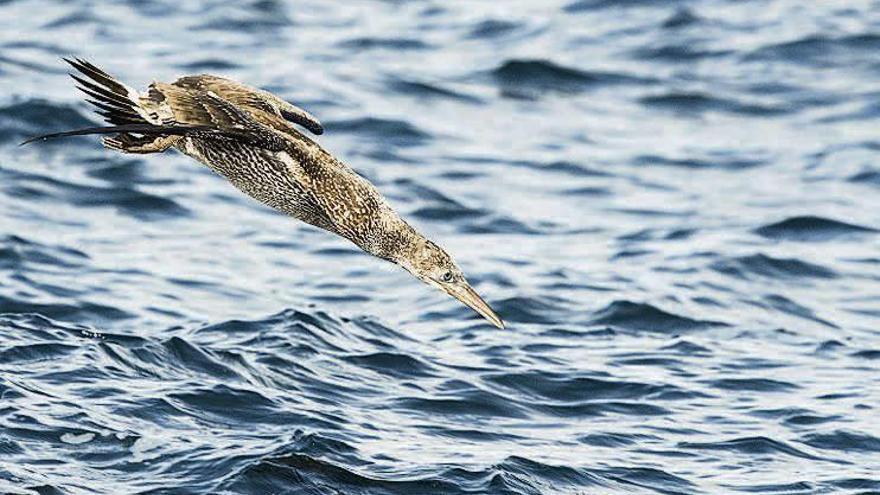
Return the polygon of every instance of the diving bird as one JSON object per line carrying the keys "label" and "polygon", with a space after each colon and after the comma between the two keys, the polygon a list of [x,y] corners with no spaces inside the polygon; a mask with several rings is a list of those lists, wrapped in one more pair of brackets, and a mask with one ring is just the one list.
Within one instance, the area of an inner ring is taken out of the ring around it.
{"label": "diving bird", "polygon": [[226,78],[207,74],[186,76],[172,83],[154,82],[143,92],[138,92],[88,61],[63,59],[79,73],[70,74],[109,126],[80,129],[34,137],[21,144],[59,137],[100,134],[105,147],[125,153],[161,153],[172,147],[209,167],[247,195],[281,212],[347,239],[369,254],[399,265],[420,280],[447,293],[471,308],[497,327],[504,328],[504,322],[474,290],[449,254],[402,219],[372,184],[299,130],[297,125],[317,135],[323,134],[323,125],[308,112],[269,93]]}

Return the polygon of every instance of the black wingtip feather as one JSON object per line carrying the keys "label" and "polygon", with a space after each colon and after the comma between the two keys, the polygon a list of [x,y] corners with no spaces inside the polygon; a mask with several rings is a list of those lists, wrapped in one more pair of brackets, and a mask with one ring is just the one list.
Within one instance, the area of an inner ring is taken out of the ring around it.
{"label": "black wingtip feather", "polygon": [[199,130],[202,128],[191,126],[158,126],[150,124],[128,124],[124,125],[120,125],[101,127],[93,127],[36,136],[28,139],[21,143],[20,147],[36,141],[75,136],[101,134],[133,133],[137,134],[154,135],[182,135],[195,130]]}
{"label": "black wingtip feather", "polygon": [[184,136],[196,133],[203,133],[203,135],[224,136],[229,138],[246,140],[254,138],[245,131],[230,129],[222,129],[211,126],[165,125],[157,125],[146,123],[142,124],[125,124],[101,127],[92,127],[37,136],[28,139],[19,145],[22,146],[36,141],[67,137],[87,135],[116,134],[130,133],[151,136],[174,135]]}
{"label": "black wingtip feather", "polygon": [[80,58],[76,58],[72,60],[65,58],[63,59],[79,72],[93,80],[95,82],[105,87],[110,91],[124,98],[128,98],[128,92],[127,88],[112,76],[96,66],[85,60]]}
{"label": "black wingtip feather", "polygon": [[103,96],[101,98],[112,100],[121,104],[130,105],[131,103],[127,95],[122,95],[111,91],[106,88],[90,82],[83,79],[74,74],[69,74],[71,78],[72,78],[84,88],[79,88],[81,89],[86,88]]}

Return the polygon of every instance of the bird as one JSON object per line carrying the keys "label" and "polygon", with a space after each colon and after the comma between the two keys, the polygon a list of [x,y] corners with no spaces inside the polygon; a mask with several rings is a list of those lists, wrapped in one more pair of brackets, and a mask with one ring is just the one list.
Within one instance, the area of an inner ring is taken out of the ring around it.
{"label": "bird", "polygon": [[245,194],[270,207],[306,223],[345,238],[367,253],[400,266],[421,281],[450,295],[499,328],[506,328],[502,319],[471,286],[454,260],[445,250],[414,228],[397,213],[374,185],[301,131],[298,126],[317,136],[324,132],[324,127],[313,115],[271,93],[228,78],[207,74],[184,76],[171,83],[154,82],[140,93],[84,58],[62,58],[76,71],[69,74],[107,125],[36,136],[25,141],[22,145],[42,140],[83,135],[101,135],[104,147],[123,153],[136,154],[162,153],[172,148],[206,165]]}

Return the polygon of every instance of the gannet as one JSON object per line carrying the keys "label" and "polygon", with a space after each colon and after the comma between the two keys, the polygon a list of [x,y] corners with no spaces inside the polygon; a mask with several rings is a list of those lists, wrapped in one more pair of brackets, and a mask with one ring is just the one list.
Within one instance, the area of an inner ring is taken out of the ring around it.
{"label": "gannet", "polygon": [[247,86],[234,80],[207,74],[185,76],[172,83],[153,82],[145,92],[138,92],[88,61],[64,59],[80,74],[70,74],[109,126],[88,128],[39,136],[24,142],[70,136],[102,134],[105,147],[124,153],[160,153],[173,148],[208,166],[247,195],[292,217],[350,240],[365,252],[398,265],[423,282],[447,293],[472,309],[499,328],[504,328],[504,322],[474,290],[449,254],[402,219],[372,184],[300,131],[294,123],[317,135],[323,134],[323,127],[314,116],[266,91]]}

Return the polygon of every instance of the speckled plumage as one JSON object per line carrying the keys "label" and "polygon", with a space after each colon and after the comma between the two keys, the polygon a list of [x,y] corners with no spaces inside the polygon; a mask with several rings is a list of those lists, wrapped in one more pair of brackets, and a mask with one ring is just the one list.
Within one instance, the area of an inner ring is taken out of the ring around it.
{"label": "speckled plumage", "polygon": [[90,63],[79,59],[67,61],[87,79],[71,74],[111,127],[87,129],[49,136],[88,134],[113,134],[103,139],[106,147],[127,153],[160,153],[172,147],[210,167],[244,193],[269,206],[310,224],[349,239],[366,252],[398,264],[426,283],[438,287],[465,303],[497,326],[503,327],[501,320],[470,287],[449,255],[414,229],[397,214],[373,185],[297,129],[295,123],[318,135],[324,131],[322,125],[309,113],[271,94],[225,78],[206,74],[183,77],[170,84],[154,81],[144,93],[137,92]]}

